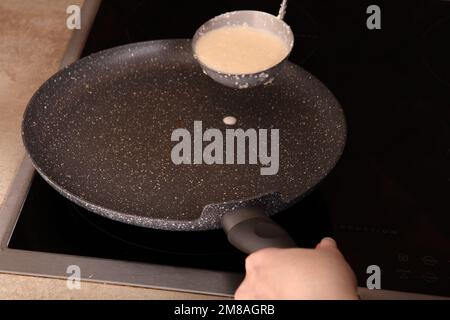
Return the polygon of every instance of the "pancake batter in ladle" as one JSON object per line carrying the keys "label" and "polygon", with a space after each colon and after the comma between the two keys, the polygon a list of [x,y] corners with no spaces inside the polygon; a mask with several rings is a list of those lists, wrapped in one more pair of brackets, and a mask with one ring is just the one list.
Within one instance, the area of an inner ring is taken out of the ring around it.
{"label": "pancake batter in ladle", "polygon": [[218,82],[227,86],[241,89],[271,83],[280,70],[293,47],[294,38],[291,29],[283,20],[287,0],[281,4],[280,12],[277,17],[261,11],[238,11],[226,13],[211,19],[199,28],[194,36],[192,44],[194,55],[201,65],[205,73]]}

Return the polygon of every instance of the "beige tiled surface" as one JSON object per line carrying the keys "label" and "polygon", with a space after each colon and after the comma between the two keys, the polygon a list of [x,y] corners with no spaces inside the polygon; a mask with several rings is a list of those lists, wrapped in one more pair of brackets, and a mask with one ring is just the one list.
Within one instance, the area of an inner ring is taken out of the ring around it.
{"label": "beige tiled surface", "polygon": [[0,0],[0,7],[0,142],[0,203],[3,203],[4,197],[21,160],[24,154],[20,136],[20,127],[23,110],[34,91],[53,73],[58,69],[59,62],[63,54],[71,33],[66,27],[66,7],[70,4],[80,4],[81,0]]}
{"label": "beige tiled surface", "polygon": [[[83,0],[0,0],[0,204],[3,203],[7,190],[24,155],[24,150],[21,142],[20,131],[21,120],[24,109],[29,99],[39,86],[52,74],[56,71],[70,37],[71,33],[66,27],[66,7],[71,4],[81,4]],[[183,299],[208,298],[204,296],[167,291],[147,289],[132,287],[83,282],[81,290],[68,290],[64,280],[12,275],[0,274],[0,299],[145,299]]]}
{"label": "beige tiled surface", "polygon": [[112,285],[97,283],[82,282],[80,289],[70,290],[68,289],[64,280],[23,276],[15,276],[0,274],[0,298],[5,299],[212,299],[215,297],[183,293],[179,292],[149,289],[125,286]]}

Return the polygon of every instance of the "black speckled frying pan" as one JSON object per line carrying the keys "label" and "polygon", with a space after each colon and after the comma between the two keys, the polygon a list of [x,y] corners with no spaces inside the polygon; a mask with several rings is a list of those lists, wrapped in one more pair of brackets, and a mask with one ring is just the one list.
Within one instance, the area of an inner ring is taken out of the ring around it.
{"label": "black speckled frying pan", "polygon": [[[203,74],[193,57],[189,40],[164,40],[133,44],[106,50],[80,60],[57,73],[44,84],[31,99],[24,115],[22,136],[25,146],[38,172],[60,193],[81,206],[103,216],[126,223],[152,228],[171,230],[204,230],[224,227],[231,242],[244,251],[249,252],[267,246],[289,246],[294,244],[268,217],[297,201],[327,175],[341,155],[346,140],[346,125],[342,109],[327,88],[311,75],[292,63],[287,63],[278,77],[269,85],[243,90],[224,87]],[[195,120],[202,121],[203,129],[216,128],[223,131],[227,128],[279,129],[279,169],[277,175],[261,175],[259,164],[174,164],[171,159],[171,151],[176,142],[171,142],[171,133],[178,128],[186,128],[192,133]],[[227,116],[237,117],[237,124],[227,127],[222,120]]]}

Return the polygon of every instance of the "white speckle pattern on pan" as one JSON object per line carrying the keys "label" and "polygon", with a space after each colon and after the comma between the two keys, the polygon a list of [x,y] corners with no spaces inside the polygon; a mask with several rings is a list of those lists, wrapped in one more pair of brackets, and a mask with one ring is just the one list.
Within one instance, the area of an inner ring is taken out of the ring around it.
{"label": "white speckle pattern on pan", "polygon": [[[268,85],[242,90],[225,87],[215,82],[205,75],[193,57],[190,40],[162,40],[132,44],[103,51],[83,59],[57,73],[36,92],[25,111],[22,130],[24,144],[38,172],[59,192],[79,205],[108,218],[135,225],[168,230],[202,230],[220,228],[220,218],[224,211],[247,205],[262,205],[270,216],[298,200],[321,180],[334,167],[344,148],[346,136],[346,125],[343,111],[330,91],[314,77],[296,65],[286,62],[282,73]],[[239,120],[235,128],[280,129],[280,168],[276,176],[261,176],[259,165],[176,165],[171,162],[170,153],[174,143],[170,141],[172,130],[185,127],[192,132],[194,120],[202,120],[204,128],[226,129],[223,118],[231,114]]]}

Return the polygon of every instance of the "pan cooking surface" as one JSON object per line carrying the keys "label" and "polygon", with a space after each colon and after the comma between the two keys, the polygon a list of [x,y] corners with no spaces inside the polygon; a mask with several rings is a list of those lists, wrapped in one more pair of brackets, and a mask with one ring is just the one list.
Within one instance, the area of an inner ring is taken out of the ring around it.
{"label": "pan cooking surface", "polygon": [[[24,115],[23,136],[24,143],[39,173],[62,194],[85,208],[112,219],[141,226],[173,230],[192,230],[220,228],[220,216],[213,210],[203,212],[205,205],[249,199],[276,192],[282,196],[264,198],[271,214],[294,201],[320,181],[332,168],[342,152],[346,133],[344,115],[338,103],[329,91],[316,79],[294,64],[289,63],[271,85],[244,90],[227,88],[216,83],[204,74],[192,56],[190,40],[165,40],[133,44],[104,51],[85,58],[59,72],[45,83],[31,100]],[[174,165],[170,158],[172,147],[177,143],[170,140],[172,130],[185,127],[192,133],[195,120],[202,121],[204,128],[280,129],[280,160],[278,174],[265,176],[260,174],[260,165],[241,164],[229,165]],[[237,124],[228,128],[223,122],[225,116],[237,117]]]}

